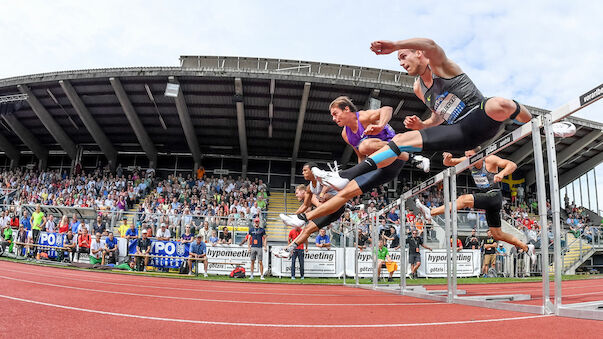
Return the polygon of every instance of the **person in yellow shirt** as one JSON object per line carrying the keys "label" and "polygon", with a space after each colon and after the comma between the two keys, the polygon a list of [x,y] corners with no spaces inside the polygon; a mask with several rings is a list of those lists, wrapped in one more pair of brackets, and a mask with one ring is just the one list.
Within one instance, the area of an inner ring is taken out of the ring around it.
{"label": "person in yellow shirt", "polygon": [[130,228],[127,223],[127,218],[125,217],[124,216],[122,224],[120,225],[118,230],[120,235],[120,237],[124,238],[126,237],[126,233],[129,228]]}

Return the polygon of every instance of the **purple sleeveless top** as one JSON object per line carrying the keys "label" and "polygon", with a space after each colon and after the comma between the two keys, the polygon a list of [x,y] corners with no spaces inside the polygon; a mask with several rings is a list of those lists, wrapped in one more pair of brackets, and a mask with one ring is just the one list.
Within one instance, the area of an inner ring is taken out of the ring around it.
{"label": "purple sleeveless top", "polygon": [[390,141],[396,134],[392,127],[388,124],[383,128],[381,132],[376,135],[363,135],[365,129],[361,123],[359,117],[359,112],[356,112],[356,115],[358,123],[358,129],[356,133],[352,132],[350,128],[346,126],[345,129],[349,144],[353,146],[356,150],[363,140],[370,138],[375,138],[379,139],[383,141]]}

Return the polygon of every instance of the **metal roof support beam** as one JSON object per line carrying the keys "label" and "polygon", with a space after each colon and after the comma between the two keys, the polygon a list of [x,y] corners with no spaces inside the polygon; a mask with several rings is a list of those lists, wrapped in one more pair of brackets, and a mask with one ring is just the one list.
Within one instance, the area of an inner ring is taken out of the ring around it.
{"label": "metal roof support beam", "polygon": [[575,167],[559,176],[559,187],[563,187],[567,185],[594,168],[602,162],[603,162],[603,152],[600,153]]}
{"label": "metal roof support beam", "polygon": [[59,83],[69,100],[85,126],[107,159],[111,169],[115,169],[117,165],[116,163],[117,159],[117,152],[112,143],[93,117],[71,84],[68,80],[60,80]]}
{"label": "metal roof support beam", "polygon": [[35,113],[52,136],[58,142],[69,157],[73,160],[77,158],[77,149],[75,144],[63,129],[34,95],[30,88],[26,85],[17,85],[20,92],[28,96],[27,101]]}
{"label": "metal roof support beam", "polygon": [[[182,86],[179,86],[178,93],[175,99],[176,106],[179,118],[190,150],[194,161],[194,170],[197,170],[201,164],[202,155],[200,149],[199,143],[196,135],[194,129],[192,121],[184,95],[182,90]],[[170,75],[169,82],[179,84],[178,80],[174,77]]]}
{"label": "metal roof support beam", "polygon": [[237,120],[239,139],[242,161],[242,177],[246,177],[247,173],[248,161],[248,154],[246,132],[245,115],[244,111],[243,94],[243,87],[241,78],[236,77],[234,81],[235,83],[235,102],[237,114]]}
{"label": "metal roof support beam", "polygon": [[[366,102],[364,106],[365,110],[371,109],[371,110],[375,109],[379,109],[381,106],[381,100],[377,99],[380,93],[380,89],[373,89]],[[351,158],[354,153],[354,149],[349,145],[347,143],[345,149],[341,157],[339,162],[342,168],[344,168],[350,162]],[[398,105],[400,108],[403,103],[403,99]]]}
{"label": "metal roof support beam", "polygon": [[10,164],[10,168],[12,168],[17,167],[20,154],[18,150],[14,147],[4,135],[0,134],[0,149],[5,152],[5,153],[10,160],[11,160]]}
{"label": "metal roof support beam", "polygon": [[[571,144],[565,148],[557,154],[557,161],[558,167],[562,165],[597,139],[602,134],[602,130],[593,130],[575,142]],[[526,174],[526,183],[528,186],[536,183],[535,174],[532,172]],[[548,171],[548,168],[545,167],[545,175]]]}
{"label": "metal roof support beam", "polygon": [[122,108],[141,146],[149,160],[149,167],[154,169],[157,165],[157,151],[145,128],[137,114],[132,104],[119,79],[112,77],[109,80],[116,94]]}
{"label": "metal roof support beam", "polygon": [[533,153],[533,146],[531,141],[528,141],[512,154],[508,157],[508,161],[509,159],[517,164],[521,163],[521,162]]}
{"label": "metal roof support beam", "polygon": [[307,106],[311,86],[311,82],[305,82],[299,110],[296,132],[294,141],[294,145],[292,154],[291,171],[291,185],[295,185],[295,175],[296,165],[301,139]]}
{"label": "metal roof support beam", "polygon": [[5,121],[8,125],[13,131],[24,143],[35,155],[39,160],[39,169],[45,169],[48,157],[48,151],[38,140],[17,118],[14,114],[6,114],[2,116]]}

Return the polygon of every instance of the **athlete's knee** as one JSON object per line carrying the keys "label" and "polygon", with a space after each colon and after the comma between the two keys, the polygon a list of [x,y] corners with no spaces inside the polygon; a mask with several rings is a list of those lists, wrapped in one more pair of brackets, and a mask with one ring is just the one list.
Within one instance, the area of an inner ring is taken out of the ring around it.
{"label": "athlete's knee", "polygon": [[517,104],[512,100],[500,97],[491,97],[486,103],[486,111],[499,112],[503,112],[511,114],[517,109]]}
{"label": "athlete's knee", "polygon": [[459,208],[472,207],[473,205],[473,196],[471,195],[463,195],[458,198],[457,207],[462,206]]}
{"label": "athlete's knee", "polygon": [[363,155],[369,155],[375,152],[385,145],[380,143],[375,143],[369,140],[364,140],[358,147],[358,152]]}

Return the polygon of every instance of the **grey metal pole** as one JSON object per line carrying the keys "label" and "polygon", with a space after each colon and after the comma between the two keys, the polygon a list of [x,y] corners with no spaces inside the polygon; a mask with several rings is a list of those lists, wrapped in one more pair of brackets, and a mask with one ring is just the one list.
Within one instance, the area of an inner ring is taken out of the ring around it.
{"label": "grey metal pole", "polygon": [[451,282],[450,276],[451,278],[451,248],[450,239],[451,235],[450,228],[451,219],[450,212],[450,192],[449,188],[450,184],[449,179],[449,169],[444,171],[443,176],[443,189],[445,212],[445,222],[444,226],[445,230],[446,256],[447,259],[446,264],[447,269],[446,273],[447,277],[447,294],[448,298],[447,300],[450,304],[453,300]]}
{"label": "grey metal pole", "polygon": [[373,279],[372,286],[374,290],[377,286],[378,281],[377,280],[377,250],[376,245],[378,242],[378,238],[376,218],[376,214],[374,213],[373,212],[370,216],[372,227],[371,233],[372,237],[372,244],[373,272]]}
{"label": "grey metal pole", "polygon": [[[549,314],[553,312],[553,309],[550,300],[549,262],[548,245],[548,224],[546,206],[546,191],[544,170],[543,159],[542,144],[540,136],[540,131],[538,118],[534,118],[532,121],[532,137],[534,153],[535,172],[536,176],[537,193],[539,220],[541,227],[541,234],[546,234],[547,245],[542,245],[542,255],[541,262],[542,268],[543,310],[545,314]],[[545,242],[541,240],[541,245]],[[544,239],[542,235],[540,239]]]}
{"label": "grey metal pole", "polygon": [[590,183],[589,185],[588,171],[584,176],[586,177],[587,189],[587,194],[588,200],[587,198],[588,203],[588,207],[589,209],[593,210],[591,204],[590,197],[591,199],[590,192]]}
{"label": "grey metal pole", "polygon": [[406,257],[406,237],[403,238],[403,235],[406,235],[405,230],[406,232],[406,214],[405,205],[406,201],[401,199],[400,208],[400,217],[401,221],[399,234],[400,240],[399,244],[400,246],[400,291],[402,295],[406,287],[407,262]]}
{"label": "grey metal pole", "polygon": [[452,297],[455,298],[457,297],[457,237],[457,205],[456,200],[457,196],[456,177],[456,168],[451,166],[450,171],[450,189],[451,211],[451,216],[452,236],[453,238],[451,247],[452,249]]}
{"label": "grey metal pole", "polygon": [[358,235],[359,222],[355,222],[355,236],[354,265],[354,271],[355,283],[358,287],[359,283],[358,268],[358,249],[359,243],[358,245],[359,233]]}
{"label": "grey metal pole", "polygon": [[[561,248],[560,237],[561,233],[559,192],[558,173],[554,137],[551,125],[552,125],[552,119],[550,114],[546,114],[544,117],[544,128],[546,137],[547,153],[549,173],[549,180],[550,190],[554,240],[555,294],[555,314],[559,315],[559,309],[562,304],[562,295],[561,276],[562,272],[561,261]],[[547,246],[548,244],[548,232],[547,234]]]}
{"label": "grey metal pole", "polygon": [[595,168],[593,168],[594,180],[595,197],[596,205],[596,211],[595,209],[596,214],[600,216],[599,210],[600,210],[598,198],[598,194],[597,177]]}
{"label": "grey metal pole", "polygon": [[[345,256],[346,247],[347,243],[346,242],[345,229],[342,223],[341,226],[341,237],[343,238],[341,242],[341,247],[343,250],[343,284],[346,285],[346,254]],[[336,251],[338,250],[336,249],[335,249]]]}

